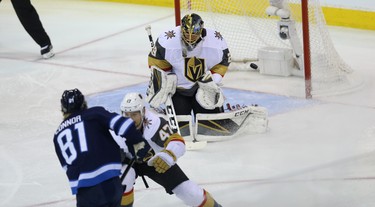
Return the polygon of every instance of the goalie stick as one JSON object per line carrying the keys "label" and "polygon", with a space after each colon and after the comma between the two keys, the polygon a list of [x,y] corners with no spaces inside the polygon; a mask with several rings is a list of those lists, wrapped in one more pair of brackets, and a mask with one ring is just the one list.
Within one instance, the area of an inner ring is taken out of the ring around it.
{"label": "goalie stick", "polygon": [[[167,116],[168,116],[168,120],[169,124],[174,131],[178,131],[176,132],[181,135],[181,133],[178,124],[177,119],[172,100],[171,95],[172,94],[168,94],[168,97],[165,104]],[[206,147],[207,143],[206,141],[198,142],[194,137],[192,134],[193,140],[192,142],[186,141],[185,140],[185,145],[187,150],[198,150],[203,148]],[[152,49],[155,47],[153,39],[151,32],[151,26],[149,25],[145,27],[145,29],[147,32],[148,36]]]}
{"label": "goalie stick", "polygon": [[151,32],[151,26],[149,25],[145,27],[146,32],[147,30],[149,40],[151,45],[151,48],[155,47],[154,46],[153,38]]}

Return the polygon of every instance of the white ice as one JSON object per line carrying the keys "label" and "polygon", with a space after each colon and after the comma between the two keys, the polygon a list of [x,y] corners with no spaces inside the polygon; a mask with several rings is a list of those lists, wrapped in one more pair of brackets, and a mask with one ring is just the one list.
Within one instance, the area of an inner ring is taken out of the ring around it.
{"label": "white ice", "polygon": [[[45,206],[75,206],[75,201],[70,192],[67,178],[60,166],[52,142],[53,134],[62,118],[59,109],[59,100],[63,90],[77,87],[86,94],[90,95],[148,81],[147,57],[149,44],[144,27],[151,24],[154,36],[174,25],[174,10],[169,8],[103,2],[70,0],[46,0],[32,1],[53,43],[56,56],[49,60],[41,60],[39,48],[23,29],[9,1],[0,2],[0,192],[0,206],[8,207]],[[319,104],[291,110],[270,116],[269,121],[269,130],[266,134],[247,135],[228,141],[211,143],[202,151],[189,151],[178,161],[189,177],[209,191],[225,207],[273,207],[277,206],[290,207],[375,207],[375,73],[375,31],[329,27],[331,36],[340,56],[366,81],[361,89],[344,95],[318,98]],[[289,96],[289,82],[285,79],[259,75],[254,72],[230,72],[224,79],[224,87]],[[146,189],[139,178],[135,192],[135,207],[184,206],[175,196],[167,195],[163,189],[148,179],[151,188]]]}

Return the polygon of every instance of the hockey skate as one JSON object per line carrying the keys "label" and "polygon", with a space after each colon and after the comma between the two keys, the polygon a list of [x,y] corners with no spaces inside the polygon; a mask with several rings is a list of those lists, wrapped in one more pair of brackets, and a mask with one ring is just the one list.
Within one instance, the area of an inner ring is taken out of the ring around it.
{"label": "hockey skate", "polygon": [[52,45],[48,45],[41,48],[41,54],[44,59],[48,59],[53,57],[55,55],[53,51],[53,47]]}

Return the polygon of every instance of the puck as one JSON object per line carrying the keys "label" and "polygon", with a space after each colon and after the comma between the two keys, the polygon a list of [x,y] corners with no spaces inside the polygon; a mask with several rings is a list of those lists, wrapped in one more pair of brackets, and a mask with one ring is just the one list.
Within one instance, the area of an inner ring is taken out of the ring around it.
{"label": "puck", "polygon": [[258,67],[255,63],[250,63],[250,67],[255,70],[259,68]]}

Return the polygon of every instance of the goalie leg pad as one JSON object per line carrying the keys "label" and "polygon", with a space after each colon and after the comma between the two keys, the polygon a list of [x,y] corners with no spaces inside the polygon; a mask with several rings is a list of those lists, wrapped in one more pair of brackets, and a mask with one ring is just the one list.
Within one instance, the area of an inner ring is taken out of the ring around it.
{"label": "goalie leg pad", "polygon": [[229,112],[213,114],[196,114],[196,122],[199,123],[195,125],[195,131],[194,133],[198,141],[221,141],[231,139],[245,132],[248,133],[263,133],[267,131],[268,127],[268,113],[266,108],[257,106],[249,106],[243,108],[239,110]]}
{"label": "goalie leg pad", "polygon": [[169,94],[174,94],[176,89],[177,81],[177,76],[173,73],[168,73],[152,65],[151,69],[152,71],[150,80],[148,88],[146,94],[146,99],[150,104],[152,107],[156,108],[165,103]]}
{"label": "goalie leg pad", "polygon": [[224,96],[219,86],[214,82],[212,78],[212,74],[209,71],[205,73],[205,75],[197,82],[199,86],[199,87],[195,96],[197,101],[203,108],[212,110],[223,105],[224,101]]}

